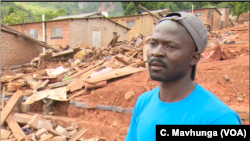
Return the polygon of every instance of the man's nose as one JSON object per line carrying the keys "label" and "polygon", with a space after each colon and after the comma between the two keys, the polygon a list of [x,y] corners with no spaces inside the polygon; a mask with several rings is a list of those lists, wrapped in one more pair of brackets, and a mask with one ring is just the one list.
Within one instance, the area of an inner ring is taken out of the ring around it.
{"label": "man's nose", "polygon": [[152,52],[152,56],[157,57],[164,58],[166,55],[164,51],[162,50],[162,46],[160,43],[157,48]]}

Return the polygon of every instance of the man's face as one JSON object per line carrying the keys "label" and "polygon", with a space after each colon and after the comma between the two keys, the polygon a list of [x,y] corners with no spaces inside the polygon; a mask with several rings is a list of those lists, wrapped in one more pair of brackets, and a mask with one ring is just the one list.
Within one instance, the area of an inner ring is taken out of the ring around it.
{"label": "man's face", "polygon": [[168,82],[178,80],[184,76],[189,75],[191,80],[191,75],[192,67],[190,64],[191,58],[192,60],[192,55],[195,51],[195,44],[191,36],[185,28],[179,23],[169,20],[165,20],[167,21],[163,21],[157,25],[150,40],[150,45],[148,49],[147,55],[148,59],[149,69],[151,79],[158,81],[164,82]]}

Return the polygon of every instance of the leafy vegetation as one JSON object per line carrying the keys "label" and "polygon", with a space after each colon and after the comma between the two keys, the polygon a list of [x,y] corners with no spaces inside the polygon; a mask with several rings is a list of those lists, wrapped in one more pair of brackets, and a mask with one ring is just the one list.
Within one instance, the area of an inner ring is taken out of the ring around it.
{"label": "leafy vegetation", "polygon": [[[7,23],[16,23],[28,21],[38,21],[42,20],[42,14],[45,14],[45,20],[57,17],[58,16],[78,14],[85,13],[93,12],[97,12],[100,6],[102,6],[103,2],[1,2],[1,21]],[[113,11],[107,11],[110,17],[126,15],[139,14],[143,12],[142,10],[138,8],[139,4],[148,9],[148,10],[169,9],[172,11],[179,11],[191,9],[192,5],[194,5],[194,9],[203,8],[214,7],[223,7],[227,6],[230,7],[230,11],[233,15],[237,15],[238,19],[240,14],[249,10],[249,2],[190,2],[166,2],[162,1],[163,2],[105,2],[105,10],[107,10],[110,6],[116,4]]]}
{"label": "leafy vegetation", "polygon": [[9,15],[5,16],[3,20],[2,21],[3,23],[10,24],[14,24],[18,23],[27,22],[28,20],[27,21],[28,16],[27,14],[15,8],[11,7],[10,8],[9,12],[8,10]]}
{"label": "leafy vegetation", "polygon": [[[59,16],[66,16],[67,15],[67,11],[63,8],[59,9],[57,11],[53,10],[49,10],[44,13],[45,17],[45,20],[47,20],[55,18]],[[39,14],[36,15],[37,19],[35,20],[39,21],[42,21],[42,16]]]}

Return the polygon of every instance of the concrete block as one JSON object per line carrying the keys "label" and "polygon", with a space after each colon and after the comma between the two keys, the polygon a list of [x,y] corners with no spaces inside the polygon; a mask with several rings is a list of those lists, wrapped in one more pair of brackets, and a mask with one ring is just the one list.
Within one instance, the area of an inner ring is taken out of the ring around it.
{"label": "concrete block", "polygon": [[67,130],[60,126],[56,126],[58,127],[55,129],[55,131],[64,136],[69,137],[69,135],[67,131]]}
{"label": "concrete block", "polygon": [[45,120],[41,117],[42,116],[37,114],[33,116],[31,120],[30,120],[28,124],[32,127],[36,129],[37,129],[39,119],[40,120],[45,121],[47,120]]}
{"label": "concrete block", "polygon": [[47,129],[52,128],[52,124],[51,121],[45,120],[40,120],[39,119],[37,128],[38,130],[43,128]]}
{"label": "concrete block", "polygon": [[29,104],[25,104],[25,102],[22,102],[21,105],[21,112],[24,113],[30,112],[30,105]]}
{"label": "concrete block", "polygon": [[48,141],[54,136],[52,134],[48,134],[48,135],[43,134],[41,137],[41,140],[39,141]]}
{"label": "concrete block", "polygon": [[65,128],[66,130],[71,131],[78,128],[78,123],[72,123],[70,127]]}
{"label": "concrete block", "polygon": [[35,133],[33,133],[26,136],[28,139],[29,139],[33,141],[37,141],[37,139],[35,135]]}
{"label": "concrete block", "polygon": [[47,135],[48,133],[46,129],[44,128],[43,128],[39,130],[35,133],[37,139],[41,139],[41,137],[44,133],[45,134]]}

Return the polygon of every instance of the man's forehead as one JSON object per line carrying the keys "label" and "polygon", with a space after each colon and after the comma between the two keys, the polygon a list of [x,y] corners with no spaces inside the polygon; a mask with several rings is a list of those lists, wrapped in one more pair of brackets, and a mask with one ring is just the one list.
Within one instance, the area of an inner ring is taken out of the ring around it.
{"label": "man's forehead", "polygon": [[156,27],[154,32],[164,31],[173,32],[177,32],[183,30],[185,30],[185,27],[181,25],[181,24],[176,21],[168,20],[164,20],[166,21],[163,21],[156,25]]}

